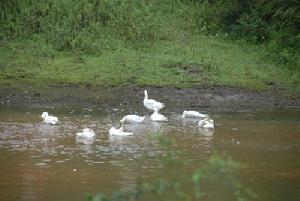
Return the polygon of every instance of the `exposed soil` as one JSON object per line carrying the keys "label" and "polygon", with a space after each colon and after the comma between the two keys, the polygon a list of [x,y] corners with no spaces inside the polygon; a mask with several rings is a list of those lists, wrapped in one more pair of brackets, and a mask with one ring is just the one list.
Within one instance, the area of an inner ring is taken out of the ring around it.
{"label": "exposed soil", "polygon": [[93,105],[98,106],[108,106],[115,107],[121,104],[125,105],[136,104],[142,104],[144,94],[143,90],[148,88],[149,97],[165,103],[167,108],[178,110],[189,109],[200,109],[208,111],[237,112],[282,109],[287,109],[300,110],[300,95],[295,96],[287,96],[278,89],[274,89],[266,91],[255,91],[241,88],[224,86],[205,86],[190,88],[184,88],[164,87],[160,88],[131,86],[127,87],[104,87],[77,85],[54,85],[40,88],[31,86],[14,87],[6,86],[0,86],[0,101],[1,105],[5,105],[25,107],[36,108],[88,106]]}

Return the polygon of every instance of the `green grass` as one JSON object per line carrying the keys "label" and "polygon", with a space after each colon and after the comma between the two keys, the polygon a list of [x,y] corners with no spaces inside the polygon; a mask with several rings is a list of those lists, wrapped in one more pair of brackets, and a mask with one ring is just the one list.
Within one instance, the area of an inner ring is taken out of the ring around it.
{"label": "green grass", "polygon": [[234,41],[230,41],[215,37],[201,36],[199,35],[195,36],[182,32],[176,37],[169,40],[160,40],[152,44],[134,45],[126,44],[121,42],[112,50],[107,50],[98,55],[84,55],[77,53],[56,51],[44,42],[39,40],[24,40],[1,44],[3,48],[0,49],[0,81],[1,84],[57,84],[61,83],[76,84],[87,84],[103,86],[116,86],[133,85],[190,87],[200,85],[225,85],[238,86],[255,89],[267,89],[268,83],[273,82],[279,86],[284,87],[293,91],[299,91],[299,73],[295,73],[291,74],[288,68],[266,59],[266,49],[261,46],[249,44],[245,42]]}
{"label": "green grass", "polygon": [[[268,58],[269,51],[267,47],[243,41],[235,41],[220,37],[203,36],[199,31],[196,14],[199,14],[199,7],[192,3],[184,3],[180,1],[167,0],[161,1],[101,1],[102,5],[95,3],[87,4],[82,0],[78,1],[76,5],[70,6],[74,2],[69,0],[57,1],[45,3],[30,2],[21,6],[27,7],[21,12],[14,8],[17,22],[9,18],[4,21],[3,29],[0,33],[0,84],[20,85],[25,84],[45,85],[62,83],[71,84],[85,84],[101,86],[120,86],[133,85],[191,87],[201,85],[224,85],[237,86],[255,89],[265,89],[275,85],[296,92],[300,92],[300,72],[298,67],[279,64]],[[31,16],[31,21],[25,20],[27,16]],[[53,2],[55,7],[50,9]],[[9,5],[17,8],[16,4]]]}

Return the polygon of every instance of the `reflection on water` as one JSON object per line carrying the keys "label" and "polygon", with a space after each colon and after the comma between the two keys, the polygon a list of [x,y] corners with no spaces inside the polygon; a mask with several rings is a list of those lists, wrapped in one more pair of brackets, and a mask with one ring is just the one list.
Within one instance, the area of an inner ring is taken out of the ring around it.
{"label": "reflection on water", "polygon": [[[165,111],[169,119],[167,123],[152,122],[148,111],[136,109],[116,108],[109,109],[91,107],[75,109],[73,108],[55,109],[49,112],[59,117],[61,123],[55,126],[42,123],[40,116],[42,110],[27,111],[24,109],[0,108],[0,171],[0,197],[4,200],[60,200],[64,198],[68,200],[84,200],[84,193],[111,192],[116,190],[130,188],[136,185],[138,162],[145,154],[149,157],[142,165],[149,176],[159,168],[157,161],[163,152],[155,139],[158,132],[175,139],[177,149],[182,150],[182,160],[188,160],[193,162],[194,166],[201,164],[215,151],[226,151],[236,160],[243,162],[249,167],[240,174],[244,182],[260,195],[259,200],[296,200],[300,195],[299,184],[300,175],[298,158],[300,150],[300,112],[284,112],[245,114],[211,114],[216,124],[215,130],[201,129],[197,127],[198,120],[192,119],[181,119],[181,110],[177,113]],[[144,124],[125,124],[125,129],[135,134],[123,137],[116,136],[110,137],[107,132],[111,126],[120,126],[119,121],[125,114],[134,114],[147,115]],[[76,133],[86,127],[90,128],[96,132],[96,137],[91,139],[80,138],[76,137]]]}

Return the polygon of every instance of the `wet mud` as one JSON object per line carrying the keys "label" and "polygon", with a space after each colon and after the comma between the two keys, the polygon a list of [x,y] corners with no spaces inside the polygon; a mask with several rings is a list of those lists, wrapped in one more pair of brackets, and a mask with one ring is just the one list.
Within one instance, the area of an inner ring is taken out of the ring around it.
{"label": "wet mud", "polygon": [[38,108],[84,106],[101,106],[114,107],[121,105],[142,104],[144,96],[144,90],[148,89],[149,97],[163,102],[171,109],[179,110],[196,108],[208,111],[225,112],[259,111],[266,110],[283,109],[300,110],[300,95],[286,95],[283,91],[276,89],[262,91],[258,91],[235,87],[223,86],[204,86],[189,88],[161,87],[140,87],[135,86],[117,87],[103,87],[84,85],[54,85],[46,87],[26,86],[17,87],[3,86],[0,87],[0,101],[1,105],[26,107],[33,108]]}

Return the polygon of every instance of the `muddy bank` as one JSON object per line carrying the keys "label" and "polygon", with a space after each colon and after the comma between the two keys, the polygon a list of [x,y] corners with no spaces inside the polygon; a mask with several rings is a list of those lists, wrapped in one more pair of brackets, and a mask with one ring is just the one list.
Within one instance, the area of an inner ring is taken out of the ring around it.
{"label": "muddy bank", "polygon": [[144,95],[143,90],[148,88],[150,98],[156,99],[162,102],[166,103],[166,107],[174,110],[195,109],[209,111],[235,112],[268,110],[279,109],[291,109],[300,110],[300,96],[287,96],[280,91],[275,89],[266,91],[255,91],[241,88],[224,86],[205,86],[190,88],[186,88],[182,89],[170,87],[155,88],[147,87],[103,87],[74,85],[55,85],[51,86],[43,87],[24,86],[18,87],[0,86],[0,101],[1,105],[36,108],[64,107],[97,106],[105,106],[116,107],[120,105],[142,104]]}

